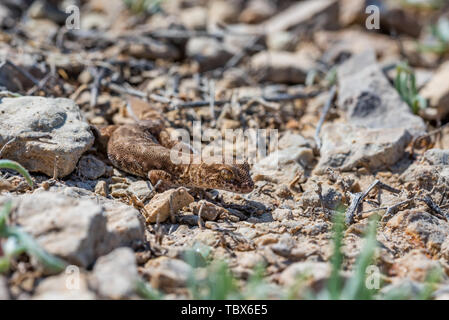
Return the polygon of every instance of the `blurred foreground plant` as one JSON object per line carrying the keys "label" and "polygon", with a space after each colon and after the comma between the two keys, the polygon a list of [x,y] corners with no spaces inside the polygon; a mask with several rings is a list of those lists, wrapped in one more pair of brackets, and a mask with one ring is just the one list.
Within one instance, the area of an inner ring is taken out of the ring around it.
{"label": "blurred foreground plant", "polygon": [[[0,238],[6,239],[0,243],[0,273],[9,271],[11,259],[25,252],[36,258],[48,272],[57,272],[61,271],[65,268],[65,264],[62,260],[51,255],[41,248],[30,235],[29,235],[19,227],[7,225],[7,218],[11,211],[11,203],[9,200],[0,211]],[[0,169],[11,169],[16,171],[23,175],[30,186],[33,186],[33,182],[27,170],[18,163],[10,160],[0,160]]]}
{"label": "blurred foreground plant", "polygon": [[396,70],[397,74],[394,83],[396,89],[400,95],[403,100],[408,104],[414,114],[418,113],[420,109],[423,109],[427,107],[427,101],[422,97],[418,93],[416,82],[416,78],[413,70],[405,63],[401,63],[397,65]]}

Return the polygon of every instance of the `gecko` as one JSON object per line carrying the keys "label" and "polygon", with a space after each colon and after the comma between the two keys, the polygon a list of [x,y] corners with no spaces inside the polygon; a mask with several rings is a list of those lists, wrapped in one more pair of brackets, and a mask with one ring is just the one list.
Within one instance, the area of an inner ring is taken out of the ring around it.
{"label": "gecko", "polygon": [[[128,100],[128,106],[132,105],[132,111],[138,121],[132,124],[116,125],[111,125],[96,130],[97,139],[101,148],[106,152],[108,158],[115,167],[130,174],[149,179],[153,186],[158,183],[162,189],[182,186],[192,188],[225,190],[237,193],[248,193],[254,190],[254,183],[251,177],[248,163],[234,164],[211,163],[203,160],[199,163],[190,162],[186,164],[177,164],[170,160],[171,149],[179,142],[171,140],[170,136],[163,123],[163,116],[153,109],[148,110],[148,103],[140,99],[132,98]],[[193,161],[193,154],[188,155]]]}

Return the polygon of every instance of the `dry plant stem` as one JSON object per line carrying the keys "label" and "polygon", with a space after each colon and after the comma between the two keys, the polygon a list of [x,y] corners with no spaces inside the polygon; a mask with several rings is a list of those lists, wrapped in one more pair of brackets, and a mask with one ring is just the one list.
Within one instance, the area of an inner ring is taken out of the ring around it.
{"label": "dry plant stem", "polygon": [[317,146],[318,151],[321,147],[321,140],[319,136],[320,134],[321,128],[326,118],[331,106],[336,94],[336,85],[333,85],[331,89],[330,94],[326,103],[324,106],[323,111],[320,117],[315,133],[314,138],[317,145]]}
{"label": "dry plant stem", "polygon": [[449,215],[448,213],[443,211],[432,199],[429,195],[427,195],[421,198],[417,198],[415,199],[423,202],[428,206],[432,213],[438,217],[447,221],[449,221]]}
{"label": "dry plant stem", "polygon": [[387,185],[383,183],[378,180],[375,180],[364,192],[360,192],[355,194],[350,194],[351,198],[351,203],[346,212],[345,223],[348,225],[352,224],[355,216],[359,207],[363,200],[369,193],[374,187],[388,191],[394,193],[400,193],[400,190],[398,190]]}
{"label": "dry plant stem", "polygon": [[203,224],[202,215],[204,208],[205,204],[204,201],[201,201],[201,205],[198,213],[198,225],[200,229],[203,229]]}

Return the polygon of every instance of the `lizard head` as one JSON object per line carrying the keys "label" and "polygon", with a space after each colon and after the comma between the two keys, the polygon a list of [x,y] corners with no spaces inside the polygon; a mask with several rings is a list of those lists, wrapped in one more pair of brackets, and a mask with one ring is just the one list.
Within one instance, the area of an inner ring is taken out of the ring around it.
{"label": "lizard head", "polygon": [[246,162],[242,164],[210,164],[205,167],[203,165],[203,176],[208,185],[209,188],[217,189],[239,193],[248,193],[254,190],[254,183],[251,177],[249,165]]}

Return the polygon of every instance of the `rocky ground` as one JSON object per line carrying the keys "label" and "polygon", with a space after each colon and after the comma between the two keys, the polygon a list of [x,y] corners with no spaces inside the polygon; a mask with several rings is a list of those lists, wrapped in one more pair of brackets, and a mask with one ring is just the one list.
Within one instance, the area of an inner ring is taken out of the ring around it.
{"label": "rocky ground", "polygon": [[[367,30],[365,9],[371,1],[351,0],[231,0],[169,0],[163,1],[81,0],[65,1],[19,0],[0,3],[0,158],[17,161],[31,173],[34,184],[31,188],[22,176],[11,170],[0,170],[0,206],[12,203],[7,225],[22,227],[46,252],[63,260],[68,267],[63,271],[48,270],[31,250],[10,257],[10,265],[0,276],[0,299],[132,299],[155,297],[166,299],[195,298],[190,279],[209,279],[214,286],[228,270],[210,268],[187,259],[192,252],[208,261],[226,261],[243,298],[305,298],[304,292],[319,292],[331,276],[335,217],[342,211],[345,215],[342,275],[345,280],[354,277],[354,264],[363,250],[369,217],[379,216],[373,264],[381,270],[382,292],[408,287],[406,297],[417,298],[434,270],[441,271],[429,297],[437,299],[449,298],[449,201],[447,197],[449,173],[449,81],[449,66],[446,60],[449,49],[449,11],[444,1],[421,1],[420,5],[405,1],[380,1],[380,29]],[[168,127],[192,130],[192,121],[200,120],[204,129],[276,129],[279,133],[278,145],[269,155],[250,164],[256,187],[250,194],[237,194],[225,191],[174,189],[161,193],[146,180],[115,169],[96,143],[92,126],[134,123],[126,104],[130,101],[157,108],[164,116]],[[80,30],[67,30],[65,9],[71,4],[80,7]],[[248,285],[260,266],[269,292],[249,292]],[[6,257],[11,239],[0,230],[0,257]]]}

